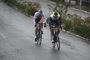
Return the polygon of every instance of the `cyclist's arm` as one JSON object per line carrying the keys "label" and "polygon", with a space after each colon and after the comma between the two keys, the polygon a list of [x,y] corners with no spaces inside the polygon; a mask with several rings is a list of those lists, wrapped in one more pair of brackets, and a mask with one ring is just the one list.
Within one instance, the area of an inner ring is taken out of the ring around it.
{"label": "cyclist's arm", "polygon": [[37,11],[34,15],[33,19],[34,25],[36,25],[37,13],[38,15]]}
{"label": "cyclist's arm", "polygon": [[50,17],[49,26],[51,27],[53,25],[53,21],[52,17]]}
{"label": "cyclist's arm", "polygon": [[43,16],[44,20],[44,21],[43,24],[44,22],[44,27],[46,27],[46,20],[45,16]]}
{"label": "cyclist's arm", "polygon": [[46,23],[46,19],[43,13],[42,15],[43,19],[43,23]]}
{"label": "cyclist's arm", "polygon": [[61,27],[62,24],[62,21],[60,15],[59,18],[59,24],[61,29],[62,29],[62,25]]}
{"label": "cyclist's arm", "polygon": [[43,13],[42,15],[44,27],[46,27],[46,19]]}

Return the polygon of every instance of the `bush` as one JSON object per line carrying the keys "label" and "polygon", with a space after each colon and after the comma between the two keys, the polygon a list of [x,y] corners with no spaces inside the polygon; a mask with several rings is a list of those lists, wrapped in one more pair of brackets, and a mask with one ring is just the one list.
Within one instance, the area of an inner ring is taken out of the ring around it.
{"label": "bush", "polygon": [[9,5],[16,8],[26,14],[27,16],[34,15],[35,12],[39,9],[40,9],[41,6],[39,6],[41,5],[35,2],[23,2],[21,3],[16,0],[8,0],[7,3]]}
{"label": "bush", "polygon": [[33,2],[28,2],[28,3],[25,8],[25,14],[29,16],[30,15],[34,15],[35,12],[39,9],[40,9],[40,4],[36,3],[37,2],[31,3]]}
{"label": "bush", "polygon": [[72,20],[64,20],[63,22],[65,25],[64,29],[72,32],[86,38],[90,39],[90,19],[89,18],[85,18],[85,20],[82,20],[81,17],[80,17],[76,15],[72,15],[72,19],[71,17]]}
{"label": "bush", "polygon": [[85,26],[88,26],[86,27],[90,28],[90,17],[86,17],[88,18],[85,18],[84,22]]}
{"label": "bush", "polygon": [[25,8],[25,7],[26,6],[20,3],[15,0],[8,0],[7,3],[9,6],[16,8],[22,11],[23,13]]}
{"label": "bush", "polygon": [[71,32],[72,27],[73,29],[72,22],[68,20],[69,21],[66,20],[62,22],[64,22],[64,27],[63,28],[68,31],[70,30]]}
{"label": "bush", "polygon": [[80,26],[75,28],[74,33],[75,33],[83,37],[90,39],[90,28],[86,27],[88,26],[82,25]]}

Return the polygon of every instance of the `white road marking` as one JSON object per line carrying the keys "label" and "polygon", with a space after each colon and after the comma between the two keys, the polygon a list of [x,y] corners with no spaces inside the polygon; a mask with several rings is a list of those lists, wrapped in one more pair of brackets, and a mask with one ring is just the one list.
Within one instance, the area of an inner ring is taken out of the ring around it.
{"label": "white road marking", "polygon": [[0,36],[4,38],[6,38],[6,36],[2,33],[0,31]]}

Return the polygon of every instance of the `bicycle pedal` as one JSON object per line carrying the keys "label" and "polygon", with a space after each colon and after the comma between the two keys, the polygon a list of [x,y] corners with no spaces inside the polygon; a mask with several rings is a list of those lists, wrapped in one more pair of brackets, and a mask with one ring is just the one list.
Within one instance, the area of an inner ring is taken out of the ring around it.
{"label": "bicycle pedal", "polygon": [[41,34],[43,34],[43,31],[41,31]]}
{"label": "bicycle pedal", "polygon": [[53,42],[55,41],[51,40],[52,43],[55,43]]}
{"label": "bicycle pedal", "polygon": [[35,38],[35,43],[37,40],[37,38]]}

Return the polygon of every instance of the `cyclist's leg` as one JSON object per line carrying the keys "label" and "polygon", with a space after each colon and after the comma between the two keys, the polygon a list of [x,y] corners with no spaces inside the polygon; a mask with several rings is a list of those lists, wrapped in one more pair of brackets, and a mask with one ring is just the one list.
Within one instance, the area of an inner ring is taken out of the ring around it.
{"label": "cyclist's leg", "polygon": [[53,30],[54,29],[50,28],[51,40],[53,40]]}
{"label": "cyclist's leg", "polygon": [[36,42],[38,38],[38,26],[36,26],[35,29],[35,37],[36,35],[35,40]]}
{"label": "cyclist's leg", "polygon": [[37,41],[37,28],[35,26],[35,41]]}
{"label": "cyclist's leg", "polygon": [[38,29],[36,25],[35,30],[35,36],[37,36],[37,33]]}
{"label": "cyclist's leg", "polygon": [[57,47],[59,51],[60,49],[60,42],[59,37],[60,31],[60,27],[56,30],[58,30],[57,33],[58,31],[57,36]]}
{"label": "cyclist's leg", "polygon": [[58,28],[57,26],[57,33],[56,34],[59,39],[60,30],[59,26]]}
{"label": "cyclist's leg", "polygon": [[60,28],[58,24],[56,27],[57,31],[57,35],[59,35],[60,31]]}
{"label": "cyclist's leg", "polygon": [[60,33],[60,28],[58,28],[58,36]]}
{"label": "cyclist's leg", "polygon": [[43,23],[41,23],[41,32],[43,35]]}
{"label": "cyclist's leg", "polygon": [[39,32],[40,30],[42,35],[43,33],[43,29],[42,31],[43,27],[43,23],[40,23],[39,26]]}
{"label": "cyclist's leg", "polygon": [[55,29],[51,28],[51,40],[53,44],[54,42],[54,30]]}

